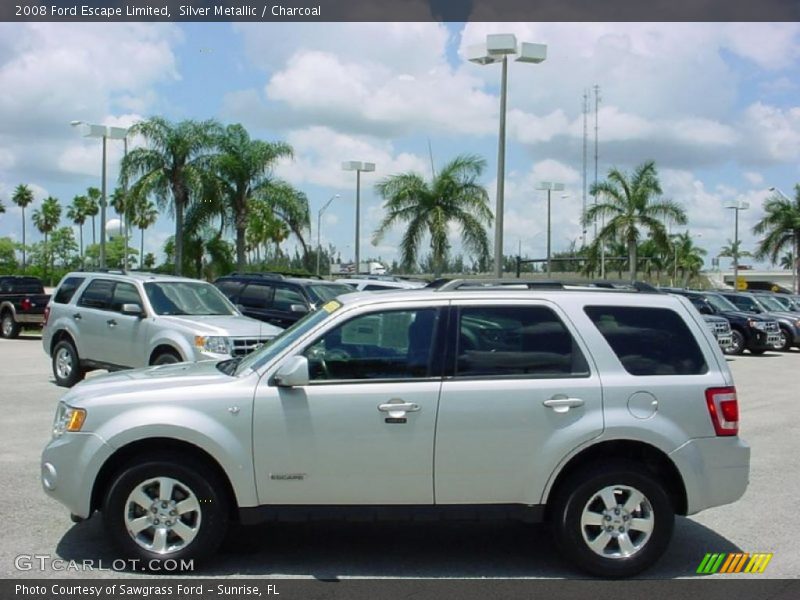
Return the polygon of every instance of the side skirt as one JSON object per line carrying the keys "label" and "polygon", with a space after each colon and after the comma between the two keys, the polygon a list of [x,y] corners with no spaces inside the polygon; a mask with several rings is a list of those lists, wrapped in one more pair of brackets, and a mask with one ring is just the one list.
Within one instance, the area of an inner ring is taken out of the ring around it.
{"label": "side skirt", "polygon": [[374,521],[423,521],[462,520],[473,521],[516,520],[531,523],[541,522],[544,517],[545,505],[497,504],[471,504],[469,505],[281,505],[268,505],[253,507],[239,508],[240,522],[245,525],[274,521],[309,521],[324,520],[369,522]]}

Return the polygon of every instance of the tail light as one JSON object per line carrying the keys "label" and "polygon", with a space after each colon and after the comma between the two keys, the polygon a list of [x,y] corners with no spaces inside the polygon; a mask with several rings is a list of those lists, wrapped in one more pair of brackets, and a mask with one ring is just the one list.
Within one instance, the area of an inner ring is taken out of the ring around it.
{"label": "tail light", "polygon": [[43,327],[46,326],[49,318],[50,312],[50,306],[46,306],[44,310]]}
{"label": "tail light", "polygon": [[32,303],[30,299],[26,297],[20,303],[21,309],[24,311],[29,311],[32,307]]}
{"label": "tail light", "polygon": [[739,416],[737,395],[735,387],[708,388],[705,393],[708,410],[717,436],[734,436],[738,434],[739,424]]}

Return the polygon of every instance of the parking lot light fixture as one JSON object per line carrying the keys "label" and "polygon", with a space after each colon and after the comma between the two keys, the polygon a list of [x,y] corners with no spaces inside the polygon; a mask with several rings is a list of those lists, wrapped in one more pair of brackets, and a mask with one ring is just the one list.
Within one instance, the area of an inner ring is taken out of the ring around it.
{"label": "parking lot light fixture", "polygon": [[468,46],[467,57],[470,62],[482,65],[486,65],[498,62],[502,63],[498,147],[496,204],[495,215],[494,263],[494,276],[500,278],[503,274],[504,170],[505,152],[508,56],[516,56],[516,62],[539,64],[546,59],[547,45],[524,42],[518,43],[514,34],[488,34],[484,43]]}
{"label": "parking lot light fixture", "polygon": [[336,194],[329,199],[318,211],[317,243],[316,275],[319,277],[320,275],[320,268],[321,246],[321,219],[324,212],[330,205],[335,198],[340,198],[340,194]]}
{"label": "parking lot light fixture", "polygon": [[[101,187],[100,218],[100,269],[106,268],[106,217],[107,195],[107,139],[122,139],[124,143],[124,154],[127,154],[127,139],[128,129],[88,123],[80,120],[72,120],[69,125],[79,128],[80,133],[85,137],[102,138],[102,164]],[[127,266],[127,255],[123,261]]]}
{"label": "parking lot light fixture", "polygon": [[360,177],[360,172],[371,172],[375,171],[375,163],[356,161],[346,161],[342,163],[342,169],[348,171],[355,171],[357,175],[356,178],[356,199],[355,222],[355,271],[358,275],[360,268]]}
{"label": "parking lot light fixture", "polygon": [[726,209],[734,210],[735,214],[734,225],[734,253],[733,251],[734,269],[733,275],[734,283],[734,290],[738,290],[738,278],[739,264],[738,260],[739,256],[738,241],[739,212],[749,208],[749,203],[741,200],[736,200],[736,201],[725,206]]}

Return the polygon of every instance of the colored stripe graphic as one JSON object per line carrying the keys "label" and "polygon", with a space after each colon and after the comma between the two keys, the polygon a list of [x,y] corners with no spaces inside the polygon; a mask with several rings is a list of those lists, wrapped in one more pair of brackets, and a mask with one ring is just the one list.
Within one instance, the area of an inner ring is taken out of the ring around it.
{"label": "colored stripe graphic", "polygon": [[730,573],[763,573],[767,566],[773,556],[773,553],[706,553],[695,573],[701,574]]}

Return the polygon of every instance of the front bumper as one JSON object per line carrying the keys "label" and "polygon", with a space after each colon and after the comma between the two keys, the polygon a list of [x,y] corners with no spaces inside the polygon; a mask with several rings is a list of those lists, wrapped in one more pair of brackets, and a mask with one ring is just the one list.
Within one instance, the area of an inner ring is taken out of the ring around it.
{"label": "front bumper", "polygon": [[769,332],[769,333],[759,329],[751,328],[751,339],[747,349],[766,350],[771,350],[781,343],[781,337],[779,332]]}
{"label": "front bumper", "polygon": [[70,513],[82,518],[88,518],[91,514],[91,498],[96,476],[104,462],[111,456],[113,450],[102,438],[92,433],[66,433],[59,438],[53,439],[44,449],[41,459],[41,481],[45,493],[67,507]]}
{"label": "front bumper", "polygon": [[723,350],[727,350],[732,347],[733,343],[732,333],[731,332],[723,334],[715,334],[716,339],[719,345]]}
{"label": "front bumper", "polygon": [[740,437],[726,437],[700,438],[691,440],[672,452],[670,456],[682,475],[686,491],[687,501],[687,515],[694,514],[706,509],[734,502],[745,493],[749,480],[750,448]]}

